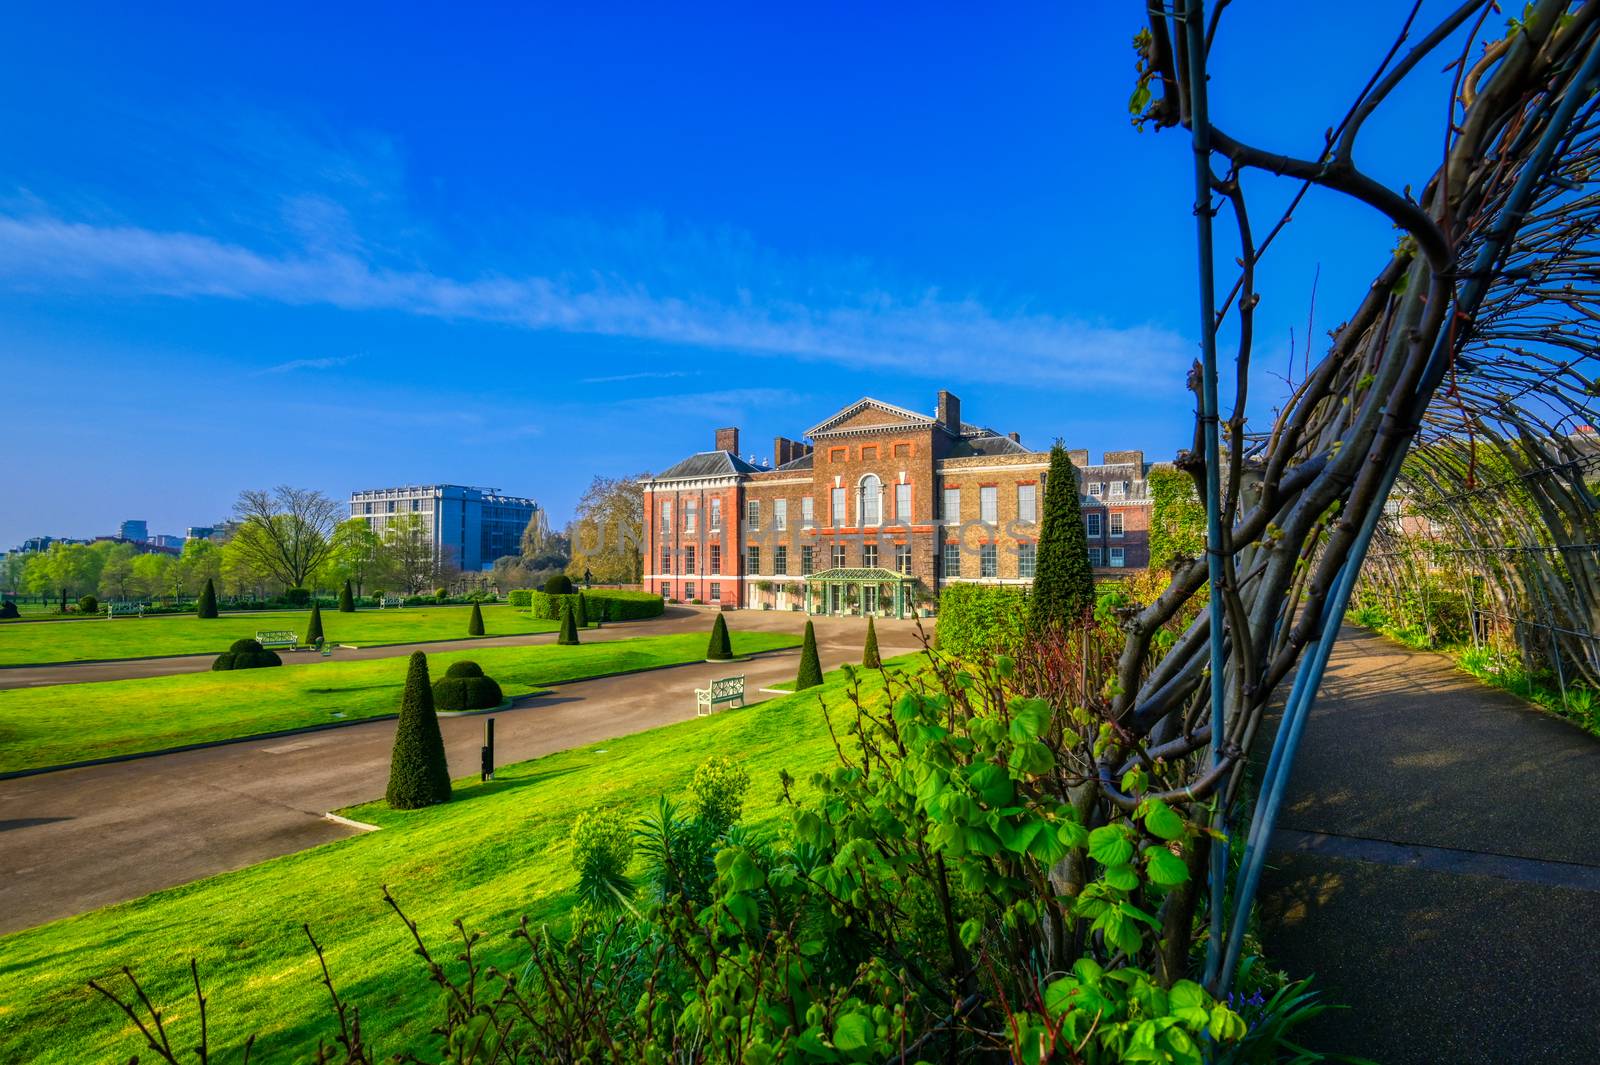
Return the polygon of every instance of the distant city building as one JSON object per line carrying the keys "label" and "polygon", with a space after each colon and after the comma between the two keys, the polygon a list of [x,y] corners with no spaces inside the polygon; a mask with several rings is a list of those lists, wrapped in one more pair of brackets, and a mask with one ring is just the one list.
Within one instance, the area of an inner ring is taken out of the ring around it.
{"label": "distant city building", "polygon": [[150,537],[149,541],[152,545],[166,549],[176,549],[181,550],[185,542],[185,538],[167,534],[157,534]]}
{"label": "distant city building", "polygon": [[215,532],[215,527],[205,526],[189,527],[186,531],[185,540],[208,540],[212,538]]}
{"label": "distant city building", "polygon": [[143,542],[149,539],[148,526],[145,520],[130,519],[122,521],[117,537],[122,540],[138,542]]}
{"label": "distant city building", "polygon": [[350,516],[364,519],[380,537],[390,520],[410,514],[419,515],[433,543],[436,557],[450,561],[464,571],[491,569],[496,558],[519,553],[521,534],[539,508],[533,499],[501,495],[498,490],[455,485],[431,485],[363,490],[351,494]]}

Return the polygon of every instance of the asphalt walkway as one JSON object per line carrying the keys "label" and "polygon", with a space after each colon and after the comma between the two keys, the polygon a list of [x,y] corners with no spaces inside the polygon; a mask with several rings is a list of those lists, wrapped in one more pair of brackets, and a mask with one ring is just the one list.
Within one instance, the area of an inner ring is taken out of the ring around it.
{"label": "asphalt walkway", "polygon": [[1261,895],[1264,941],[1271,962],[1296,975],[1313,974],[1326,999],[1350,1008],[1324,1014],[1304,1038],[1318,1050],[1366,1057],[1383,1064],[1589,1065],[1600,1060],[1592,981],[1600,937],[1600,740],[1458,671],[1442,656],[1411,651],[1365,631],[1346,629],[1336,649],[1317,705],[1308,721]]}

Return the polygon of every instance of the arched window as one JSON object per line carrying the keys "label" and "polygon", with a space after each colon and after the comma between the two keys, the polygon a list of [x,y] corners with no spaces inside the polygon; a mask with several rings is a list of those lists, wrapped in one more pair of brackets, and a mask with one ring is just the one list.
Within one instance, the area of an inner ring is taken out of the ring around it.
{"label": "arched window", "polygon": [[862,526],[877,526],[881,524],[882,508],[882,482],[875,474],[867,474],[860,480],[860,496],[859,513]]}

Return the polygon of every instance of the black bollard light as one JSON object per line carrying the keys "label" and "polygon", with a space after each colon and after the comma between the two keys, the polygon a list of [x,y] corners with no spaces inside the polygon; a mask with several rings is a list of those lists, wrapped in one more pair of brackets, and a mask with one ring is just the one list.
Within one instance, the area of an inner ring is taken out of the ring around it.
{"label": "black bollard light", "polygon": [[481,749],[481,779],[485,782],[492,781],[494,774],[494,721],[492,717],[485,720],[485,736],[484,743]]}

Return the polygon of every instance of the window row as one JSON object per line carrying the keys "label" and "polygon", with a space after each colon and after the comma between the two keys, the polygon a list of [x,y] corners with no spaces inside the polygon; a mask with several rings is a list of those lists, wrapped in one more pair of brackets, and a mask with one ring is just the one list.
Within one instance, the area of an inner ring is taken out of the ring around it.
{"label": "window row", "polygon": [[[911,443],[902,441],[889,444],[886,451],[883,445],[875,444],[864,444],[857,447],[855,454],[856,461],[867,462],[879,461],[880,457],[909,458],[915,452]],[[839,463],[851,461],[851,449],[847,446],[833,446],[828,449],[828,462]]]}
{"label": "window row", "polygon": [[[937,576],[941,579],[956,579],[966,576],[975,576],[979,578],[998,578],[998,546],[992,542],[979,545],[976,561],[976,573],[972,572],[972,559],[970,553],[963,551],[960,544],[952,541],[944,544],[940,555]],[[1031,580],[1035,575],[1036,569],[1037,546],[1031,542],[1017,545],[1018,577]]]}
{"label": "window row", "polygon": [[1109,536],[1113,538],[1120,538],[1125,535],[1124,526],[1124,514],[1120,512],[1113,512],[1105,516],[1106,520],[1102,521],[1102,513],[1092,512],[1084,516],[1087,536],[1092,539],[1102,537],[1104,527],[1107,531]]}
{"label": "window row", "polygon": [[1089,559],[1092,566],[1098,567],[1105,565],[1115,568],[1123,568],[1125,564],[1125,549],[1121,546],[1112,546],[1108,549],[1108,554],[1103,555],[1102,547],[1092,546],[1088,549]]}
{"label": "window row", "polygon": [[[1024,522],[1038,521],[1038,487],[1035,483],[1016,485],[1016,518]],[[999,525],[998,504],[1000,487],[992,485],[978,486],[978,520],[984,524]],[[942,495],[942,522],[948,526],[959,526],[963,520],[962,490],[958,485],[944,488]]]}
{"label": "window row", "polygon": [[1130,498],[1137,498],[1142,495],[1141,482],[1130,482],[1126,480],[1118,480],[1105,482],[1099,481],[1088,482],[1086,486],[1087,494],[1093,499],[1107,498],[1113,500],[1118,500]]}

